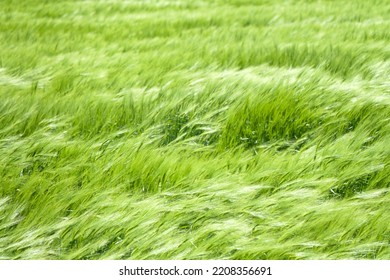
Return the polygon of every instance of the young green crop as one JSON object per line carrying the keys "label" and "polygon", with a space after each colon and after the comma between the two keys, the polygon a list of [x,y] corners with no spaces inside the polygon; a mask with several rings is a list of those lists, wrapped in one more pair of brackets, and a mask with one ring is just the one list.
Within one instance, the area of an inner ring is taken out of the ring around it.
{"label": "young green crop", "polygon": [[390,2],[382,0],[300,1],[231,0],[227,1],[97,1],[7,1],[0,2],[0,259],[390,259],[390,149],[390,32]]}

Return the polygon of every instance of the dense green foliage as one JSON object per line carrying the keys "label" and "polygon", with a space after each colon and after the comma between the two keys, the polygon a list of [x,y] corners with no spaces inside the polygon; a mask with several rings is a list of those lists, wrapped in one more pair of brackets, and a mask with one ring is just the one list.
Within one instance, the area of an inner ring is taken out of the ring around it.
{"label": "dense green foliage", "polygon": [[4,0],[0,2],[0,259],[390,259],[390,2],[385,0],[302,1],[264,0],[193,1],[179,0],[86,1]]}

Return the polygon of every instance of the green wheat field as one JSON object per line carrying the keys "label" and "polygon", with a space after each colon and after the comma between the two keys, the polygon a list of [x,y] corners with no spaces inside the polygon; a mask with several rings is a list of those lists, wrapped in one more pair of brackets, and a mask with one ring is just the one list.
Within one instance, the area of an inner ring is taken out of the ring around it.
{"label": "green wheat field", "polygon": [[1,0],[0,5],[0,259],[390,259],[390,1],[382,0],[296,0],[122,0],[96,1]]}

